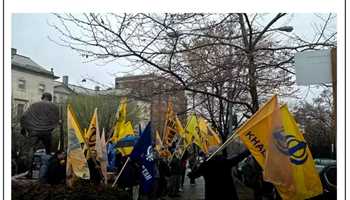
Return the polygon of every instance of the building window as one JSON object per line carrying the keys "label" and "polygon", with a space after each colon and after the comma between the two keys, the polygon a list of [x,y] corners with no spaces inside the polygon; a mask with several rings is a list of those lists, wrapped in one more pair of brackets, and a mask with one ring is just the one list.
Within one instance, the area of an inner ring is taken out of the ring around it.
{"label": "building window", "polygon": [[18,83],[18,88],[21,89],[25,89],[26,87],[26,81],[24,79],[20,79]]}
{"label": "building window", "polygon": [[39,91],[43,93],[44,91],[45,93],[45,85],[43,84],[39,84]]}

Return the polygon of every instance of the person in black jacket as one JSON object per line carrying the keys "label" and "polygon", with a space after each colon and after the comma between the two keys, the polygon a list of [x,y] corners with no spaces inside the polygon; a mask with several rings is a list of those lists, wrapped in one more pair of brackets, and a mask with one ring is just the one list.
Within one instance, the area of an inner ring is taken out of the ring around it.
{"label": "person in black jacket", "polygon": [[[138,195],[138,190],[136,194],[135,189],[139,187],[140,181],[140,176],[139,178],[140,171],[140,167],[137,162],[133,161],[135,160],[130,160],[125,166],[124,170],[121,174],[118,182],[118,186],[128,192],[130,198],[133,199],[137,199]],[[125,163],[127,159],[126,155],[125,157],[121,157],[119,170],[117,171],[121,170],[122,166],[124,166]]]}
{"label": "person in black jacket", "polygon": [[164,197],[167,195],[168,182],[167,181],[171,175],[169,166],[168,165],[166,161],[166,158],[161,158],[157,160],[157,163],[159,171],[159,185],[157,193],[157,197],[162,199]]}
{"label": "person in black jacket", "polygon": [[91,150],[90,152],[90,156],[87,162],[89,168],[90,174],[90,182],[94,184],[97,188],[98,190],[102,188],[100,187],[104,177],[103,176],[101,169],[101,165],[99,161],[96,159],[97,155],[97,154],[96,150]]}
{"label": "person in black jacket", "polygon": [[[20,122],[22,128],[20,133],[25,136],[31,138],[27,141],[32,148],[40,141],[41,141],[48,155],[51,153],[52,131],[56,128],[59,123],[59,109],[56,104],[52,103],[52,95],[46,92],[42,94],[41,101],[33,103],[26,111],[21,117]],[[34,153],[35,149],[32,149],[33,153]],[[34,155],[30,155],[29,154],[30,158]]]}
{"label": "person in black jacket", "polygon": [[46,92],[42,94],[41,101],[36,102],[30,105],[28,109],[24,112],[20,119],[21,130],[21,134],[26,137],[26,143],[29,148],[27,151],[27,157],[30,161],[30,165],[26,167],[28,167],[28,172],[27,177],[32,179],[33,167],[32,162],[35,151],[39,148],[40,142],[41,142],[45,149],[47,155],[51,155],[52,137],[52,131],[56,128],[60,121],[59,118],[59,109],[56,104],[52,103],[52,95]]}
{"label": "person in black jacket", "polygon": [[208,161],[203,162],[196,170],[189,173],[188,176],[191,178],[195,178],[203,176],[205,181],[205,200],[214,200],[218,199],[229,200],[238,200],[238,196],[235,188],[234,181],[232,175],[232,167],[236,165],[251,153],[247,150],[242,153],[232,158],[228,159],[221,155],[217,155],[212,158]]}
{"label": "person in black jacket", "polygon": [[170,173],[171,175],[169,181],[169,197],[180,197],[179,192],[180,183],[181,171],[181,161],[175,156],[174,155],[170,163]]}

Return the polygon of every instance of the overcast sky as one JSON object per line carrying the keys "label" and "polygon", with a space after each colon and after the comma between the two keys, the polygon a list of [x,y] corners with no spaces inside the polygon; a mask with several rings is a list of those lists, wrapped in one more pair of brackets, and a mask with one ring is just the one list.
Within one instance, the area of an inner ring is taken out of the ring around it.
{"label": "overcast sky", "polygon": [[[75,52],[68,48],[59,46],[48,39],[49,36],[54,38],[57,34],[53,28],[49,26],[48,22],[54,22],[56,19],[52,14],[13,14],[12,19],[12,48],[16,48],[19,55],[20,54],[29,57],[42,66],[49,70],[53,68],[55,74],[61,77],[68,74],[70,83],[87,87],[93,88],[96,84],[90,81],[83,83],[81,81],[85,76],[93,79],[106,85],[113,86],[113,74],[117,73],[122,76],[122,72],[129,71],[128,67],[122,65],[122,62],[109,64],[104,66],[98,66],[97,63],[84,63],[82,58]],[[297,14],[289,15],[273,27],[288,25],[294,27],[293,33],[297,34],[302,37],[308,39],[312,38],[313,28],[312,29],[314,23],[319,23],[320,19],[312,13],[308,14]],[[265,17],[267,22],[272,15],[268,15]],[[335,22],[333,22],[333,26],[335,29]]]}

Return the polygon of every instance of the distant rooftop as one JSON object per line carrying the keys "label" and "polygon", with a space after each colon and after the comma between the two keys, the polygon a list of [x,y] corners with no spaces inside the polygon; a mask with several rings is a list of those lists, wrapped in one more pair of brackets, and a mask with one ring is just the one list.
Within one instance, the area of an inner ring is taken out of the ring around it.
{"label": "distant rooftop", "polygon": [[[75,93],[80,94],[91,95],[95,95],[96,93],[96,91],[92,89],[83,87],[83,86],[74,85],[72,84],[68,84],[68,89],[69,89]],[[55,81],[55,87],[57,87],[62,86],[67,87],[64,83],[59,81]]]}
{"label": "distant rooftop", "polygon": [[16,67],[20,69],[37,73],[47,76],[54,77],[52,78],[56,79],[60,77],[54,75],[53,72],[53,71],[46,70],[46,69],[35,62],[30,58],[19,54],[17,54],[17,50],[13,48],[12,47],[11,62],[13,67]]}
{"label": "distant rooftop", "polygon": [[55,85],[54,87],[56,88],[59,87],[64,87],[73,92],[73,93],[87,95],[115,95],[122,96],[130,92],[128,89],[116,89],[112,88],[101,90],[99,90],[87,88],[83,86],[71,84],[68,83],[67,85],[63,82],[58,81],[54,81]]}
{"label": "distant rooftop", "polygon": [[129,75],[121,77],[116,77],[115,80],[118,81],[128,81],[143,80],[151,80],[157,77],[153,74],[144,74],[142,75]]}

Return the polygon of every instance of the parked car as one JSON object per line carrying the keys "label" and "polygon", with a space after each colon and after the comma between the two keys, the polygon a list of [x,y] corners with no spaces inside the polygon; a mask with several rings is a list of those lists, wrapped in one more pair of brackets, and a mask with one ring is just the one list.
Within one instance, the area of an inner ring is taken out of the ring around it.
{"label": "parked car", "polygon": [[316,159],[315,160],[315,165],[317,170],[318,170],[323,188],[324,193],[321,195],[320,199],[336,199],[337,197],[337,169],[336,160],[330,159],[324,159],[318,158]]}
{"label": "parked car", "polygon": [[319,173],[327,166],[332,165],[336,165],[336,160],[332,159],[325,158],[325,159],[320,158],[316,158],[315,160],[314,158],[315,164],[315,166]]}

